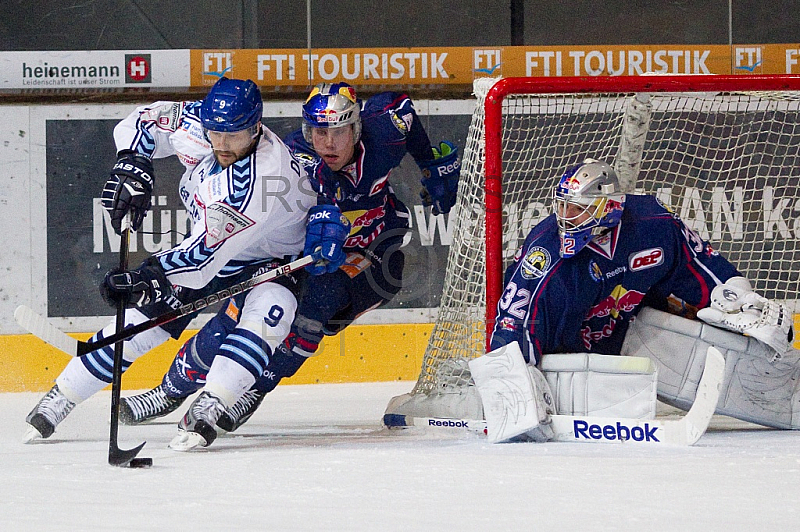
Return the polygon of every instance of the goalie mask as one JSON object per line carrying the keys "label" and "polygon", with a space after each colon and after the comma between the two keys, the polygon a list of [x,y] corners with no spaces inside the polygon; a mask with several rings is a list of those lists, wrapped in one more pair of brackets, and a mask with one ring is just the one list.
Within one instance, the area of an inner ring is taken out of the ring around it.
{"label": "goalie mask", "polygon": [[328,84],[324,83],[318,85],[312,90],[302,108],[302,116],[304,121],[302,125],[303,135],[308,142],[312,143],[312,128],[339,128],[352,124],[354,143],[358,143],[361,131],[360,108],[360,102],[357,98],[355,89],[347,83],[340,83]]}
{"label": "goalie mask", "polygon": [[612,167],[605,162],[587,158],[582,163],[567,170],[561,178],[554,192],[554,210],[557,220],[561,244],[559,253],[563,257],[572,257],[587,245],[592,238],[619,224],[624,210],[625,194],[621,193],[618,178]]}

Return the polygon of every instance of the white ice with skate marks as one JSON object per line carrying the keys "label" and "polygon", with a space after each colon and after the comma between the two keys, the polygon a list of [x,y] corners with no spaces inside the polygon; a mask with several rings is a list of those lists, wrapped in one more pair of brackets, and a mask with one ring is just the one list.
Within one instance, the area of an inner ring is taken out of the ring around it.
{"label": "white ice with skate marks", "polygon": [[[0,529],[17,531],[172,530],[345,530],[349,531],[468,530],[795,530],[800,518],[800,433],[765,429],[715,415],[706,434],[692,447],[617,444],[551,443],[488,444],[485,437],[462,431],[386,430],[379,424],[389,398],[410,391],[413,382],[280,386],[268,396],[255,416],[235,433],[218,437],[209,448],[183,454],[167,448],[190,401],[160,422],[138,427],[120,426],[120,447],[129,448],[148,441],[140,456],[154,458],[151,469],[122,469],[107,465],[110,393],[101,393],[76,408],[47,442],[22,445],[26,416],[42,393],[0,394],[5,429],[0,434]],[[678,420],[683,414],[671,409],[658,419]]]}

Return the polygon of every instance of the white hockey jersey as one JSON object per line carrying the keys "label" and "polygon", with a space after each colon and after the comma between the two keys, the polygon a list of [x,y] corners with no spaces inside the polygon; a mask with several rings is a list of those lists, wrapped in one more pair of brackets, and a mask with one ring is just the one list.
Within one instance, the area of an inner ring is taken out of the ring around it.
{"label": "white hockey jersey", "polygon": [[161,101],[138,109],[118,124],[113,132],[117,150],[133,150],[155,159],[176,155],[186,168],[180,183],[179,194],[193,221],[192,234],[174,248],[156,254],[170,281],[174,284],[192,288],[202,288],[216,275],[226,276],[234,274],[253,261],[297,255],[303,250],[308,209],[318,201],[303,170],[280,139],[265,127],[256,147],[250,156],[224,169],[217,163],[210,145],[204,135],[199,116],[200,102],[165,102]]}

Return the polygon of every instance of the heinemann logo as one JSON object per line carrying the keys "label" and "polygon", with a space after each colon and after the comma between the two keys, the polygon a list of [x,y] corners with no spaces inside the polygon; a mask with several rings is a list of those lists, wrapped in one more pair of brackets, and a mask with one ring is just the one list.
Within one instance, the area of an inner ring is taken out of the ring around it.
{"label": "heinemann logo", "polygon": [[22,63],[22,82],[23,86],[50,87],[89,87],[122,85],[121,70],[120,66],[102,65],[55,65],[44,62],[39,65],[33,66]]}
{"label": "heinemann logo", "polygon": [[92,65],[88,66],[76,65],[64,66],[52,65],[45,62],[40,66],[30,66],[25,63],[22,66],[22,73],[23,79],[62,78],[119,78],[121,74],[120,67],[116,66]]}

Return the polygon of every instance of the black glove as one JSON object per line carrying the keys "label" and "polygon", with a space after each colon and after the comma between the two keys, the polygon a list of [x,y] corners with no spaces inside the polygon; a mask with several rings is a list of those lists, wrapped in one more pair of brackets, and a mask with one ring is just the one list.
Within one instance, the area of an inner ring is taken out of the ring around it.
{"label": "black glove", "polygon": [[118,155],[118,160],[111,171],[111,175],[106,183],[101,196],[102,205],[110,214],[112,226],[117,234],[122,234],[122,221],[127,213],[131,213],[131,229],[136,232],[141,226],[144,218],[151,206],[151,198],[153,190],[154,174],[152,161],[144,155],[128,150],[123,150]]}
{"label": "black glove", "polygon": [[128,307],[140,307],[153,304],[166,299],[174,294],[172,286],[167,279],[165,273],[156,259],[151,258],[145,261],[136,270],[123,270],[115,269],[108,272],[100,286],[100,292],[102,297],[110,306],[115,307],[121,301],[125,301]]}

